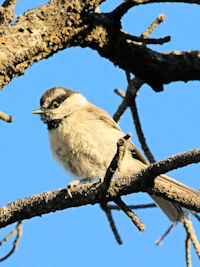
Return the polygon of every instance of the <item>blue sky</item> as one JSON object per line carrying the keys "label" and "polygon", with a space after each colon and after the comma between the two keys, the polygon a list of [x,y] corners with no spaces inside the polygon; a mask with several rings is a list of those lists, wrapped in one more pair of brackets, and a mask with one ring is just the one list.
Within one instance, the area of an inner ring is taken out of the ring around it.
{"label": "blue sky", "polygon": [[[1,206],[17,199],[46,191],[65,187],[71,180],[70,176],[54,161],[49,147],[47,131],[39,118],[31,114],[30,111],[39,107],[39,100],[44,91],[54,86],[64,86],[79,91],[87,97],[89,101],[106,110],[112,116],[122,100],[112,92],[116,88],[126,89],[127,84],[124,72],[107,60],[100,57],[97,52],[90,49],[71,48],[60,52],[48,59],[44,59],[25,71],[25,75],[15,79],[1,91],[0,110],[13,115],[15,121],[11,124],[0,122],[1,133],[0,146],[1,150],[0,157],[1,166],[0,189],[0,196]],[[167,218],[157,209],[141,210],[136,212],[147,227],[145,233],[139,233],[127,217],[119,211],[113,211],[116,224],[124,244],[120,246],[116,244],[106,218],[100,207],[96,205],[65,210],[35,218],[24,222],[23,235],[16,253],[3,263],[4,267],[39,266],[88,266],[103,267],[112,266],[152,266],[156,267],[175,266],[185,266],[184,246],[185,234],[183,227],[179,226],[169,235],[160,247],[155,246],[155,241],[160,237],[170,224]],[[178,82],[166,85],[164,92],[156,93],[147,85],[143,86],[139,92],[137,103],[146,139],[153,153],[157,160],[195,148],[199,148],[200,132],[199,116],[200,102],[200,84],[196,81],[186,83]],[[199,5],[173,4],[151,4],[143,6],[139,6],[129,11],[123,20],[123,29],[133,34],[138,35],[147,28],[158,15],[163,13],[167,16],[166,21],[155,30],[151,37],[163,37],[171,34],[171,42],[162,46],[151,46],[151,48],[160,51],[199,49],[199,13],[200,9]],[[174,178],[195,188],[199,189],[199,165],[193,165],[170,173]],[[132,122],[131,113],[127,111],[120,123],[121,128],[126,132],[133,132],[132,141],[140,148]],[[25,10],[33,8],[47,2],[38,0],[32,1],[19,0],[16,9],[16,14],[22,14]],[[122,198],[129,204],[138,204],[152,202],[146,194],[135,194]],[[102,7],[101,11],[109,11],[121,1],[107,0]],[[12,246],[10,241],[0,249],[0,257],[4,256]],[[199,262],[195,253],[192,248],[193,267],[198,266]],[[0,232],[0,238],[4,237],[13,227],[12,225]],[[197,234],[200,240],[199,224],[193,219]]]}

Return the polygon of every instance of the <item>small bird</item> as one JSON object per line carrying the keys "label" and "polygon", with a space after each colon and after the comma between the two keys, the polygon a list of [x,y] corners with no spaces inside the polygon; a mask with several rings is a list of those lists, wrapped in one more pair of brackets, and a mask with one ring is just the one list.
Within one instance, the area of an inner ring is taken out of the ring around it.
{"label": "small bird", "polygon": [[[54,156],[58,162],[62,164],[66,171],[70,173],[73,177],[81,182],[92,182],[97,179],[103,179],[107,169],[116,152],[117,146],[117,141],[125,135],[108,113],[92,104],[82,95],[78,92],[60,87],[53,87],[45,92],[40,99],[40,109],[32,111],[33,114],[39,114],[44,123],[47,124],[50,146]],[[117,177],[124,176],[130,176],[140,171],[148,166],[148,164],[144,157],[129,139],[126,152],[119,169],[116,173]],[[179,222],[183,221],[188,212],[179,205],[166,200],[155,195],[151,195],[152,198],[163,211],[175,226]],[[180,183],[165,175],[160,175],[158,178],[177,185],[181,188],[192,191],[199,195],[199,192]]]}

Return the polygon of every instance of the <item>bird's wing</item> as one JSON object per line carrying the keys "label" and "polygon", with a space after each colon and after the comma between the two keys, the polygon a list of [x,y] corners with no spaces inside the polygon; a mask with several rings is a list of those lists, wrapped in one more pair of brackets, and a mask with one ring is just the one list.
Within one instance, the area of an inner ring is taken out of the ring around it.
{"label": "bird's wing", "polygon": [[[121,133],[122,133],[122,136],[125,135],[118,125],[108,113],[100,108],[97,107],[91,104],[88,108],[88,112],[92,112],[96,119],[98,117],[99,120],[105,123],[105,125],[106,125],[115,129]],[[129,139],[128,142],[128,149],[131,153],[132,157],[140,161],[146,165],[149,165],[147,161],[143,155],[135,146]]]}

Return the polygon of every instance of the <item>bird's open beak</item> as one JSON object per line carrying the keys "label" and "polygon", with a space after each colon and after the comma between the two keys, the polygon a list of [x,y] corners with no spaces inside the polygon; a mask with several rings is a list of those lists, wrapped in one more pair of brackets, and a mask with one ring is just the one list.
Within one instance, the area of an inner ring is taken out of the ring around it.
{"label": "bird's open beak", "polygon": [[45,112],[40,109],[36,109],[38,110],[34,110],[30,113],[35,114],[39,114],[37,115],[42,114]]}

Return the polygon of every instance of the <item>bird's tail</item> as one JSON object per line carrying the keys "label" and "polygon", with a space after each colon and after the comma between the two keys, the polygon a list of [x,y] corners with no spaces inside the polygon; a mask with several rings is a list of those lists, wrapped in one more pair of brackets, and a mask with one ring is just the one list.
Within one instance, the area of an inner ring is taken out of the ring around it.
{"label": "bird's tail", "polygon": [[[160,197],[154,195],[150,195],[151,197],[162,210],[175,226],[178,222],[182,222],[184,219],[184,218],[188,217],[188,213],[186,209],[181,207],[179,204],[173,203]],[[181,183],[165,175],[161,175],[158,177],[156,177],[155,182],[165,182],[166,180],[169,182],[169,186],[170,186],[170,183],[178,189],[183,191],[184,192],[192,192],[194,196],[200,196],[200,192],[189,187],[188,187]]]}

